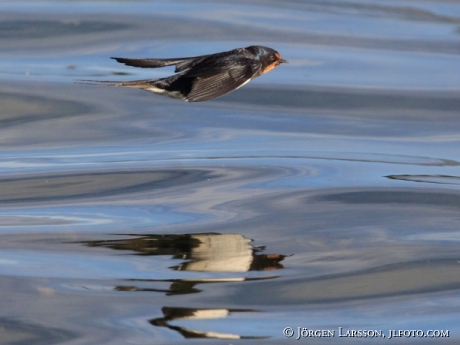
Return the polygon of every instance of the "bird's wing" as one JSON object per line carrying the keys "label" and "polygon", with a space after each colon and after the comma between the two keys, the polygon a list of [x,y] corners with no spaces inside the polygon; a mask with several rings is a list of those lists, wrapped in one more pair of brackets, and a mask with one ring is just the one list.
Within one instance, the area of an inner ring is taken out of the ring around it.
{"label": "bird's wing", "polygon": [[200,66],[193,67],[190,71],[185,73],[185,77],[196,77],[191,90],[186,99],[190,102],[205,101],[222,96],[240,87],[249,81],[261,68],[261,64],[259,61],[245,58],[239,58],[241,59],[225,61],[207,68]]}
{"label": "bird's wing", "polygon": [[204,59],[210,55],[205,55],[203,56],[182,58],[166,59],[137,58],[124,58],[112,57],[113,60],[114,58],[117,62],[122,63],[128,66],[146,68],[156,68],[170,66],[176,66],[175,72],[180,72],[185,70],[191,67],[195,64],[200,62]]}

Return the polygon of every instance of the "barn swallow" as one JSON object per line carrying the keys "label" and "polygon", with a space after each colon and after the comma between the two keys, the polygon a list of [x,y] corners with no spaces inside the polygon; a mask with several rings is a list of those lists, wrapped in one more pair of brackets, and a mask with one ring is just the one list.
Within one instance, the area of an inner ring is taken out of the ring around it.
{"label": "barn swallow", "polygon": [[94,81],[84,81],[91,83],[103,83],[107,85],[137,88],[174,98],[192,102],[204,101],[223,96],[241,87],[256,77],[260,76],[272,70],[281,63],[287,63],[278,52],[270,48],[262,46],[250,46],[245,48],[240,48],[225,52],[207,55],[192,57],[167,59],[135,58],[122,58],[112,57],[118,62],[129,66],[145,68],[155,68],[169,66],[175,66],[175,74],[169,77],[157,79],[149,79],[126,82]]}

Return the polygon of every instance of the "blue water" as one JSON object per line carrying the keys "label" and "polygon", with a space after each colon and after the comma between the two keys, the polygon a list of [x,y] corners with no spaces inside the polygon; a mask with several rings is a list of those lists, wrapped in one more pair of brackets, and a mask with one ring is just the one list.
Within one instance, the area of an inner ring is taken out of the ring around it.
{"label": "blue water", "polygon": [[[393,331],[417,330],[419,335],[394,337],[388,341],[397,344],[453,344],[459,342],[460,288],[459,212],[460,202],[460,5],[451,1],[252,1],[173,1],[5,1],[0,4],[0,280],[0,344],[74,344],[295,343],[301,329],[330,331],[331,337],[300,337],[299,341],[314,344],[386,342]],[[273,47],[289,62],[230,94],[209,102],[187,103],[139,90],[79,84],[78,79],[129,80],[164,77],[173,74],[173,68],[153,70],[132,68],[112,61],[111,56],[168,58],[209,54],[255,44]],[[339,335],[354,330],[372,330],[384,335],[371,340]],[[287,326],[295,332],[290,338],[282,333]]]}

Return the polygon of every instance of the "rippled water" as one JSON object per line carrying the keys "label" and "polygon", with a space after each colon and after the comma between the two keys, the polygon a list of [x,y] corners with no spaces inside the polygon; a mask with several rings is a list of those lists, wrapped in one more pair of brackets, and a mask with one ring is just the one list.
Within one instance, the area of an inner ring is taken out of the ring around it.
{"label": "rippled water", "polygon": [[[386,342],[377,333],[390,337],[390,330],[448,331],[449,337],[393,336],[391,343],[455,344],[460,340],[460,73],[460,5],[453,1],[249,1],[93,1],[5,1],[0,4],[0,259],[0,344],[75,344],[296,343],[298,328],[331,331],[334,337],[299,339],[310,344]],[[137,90],[76,84],[77,79],[129,80],[168,76],[173,70],[134,69],[117,63],[108,57],[169,57],[201,55],[259,43],[277,49],[289,63],[218,100],[191,104]],[[367,340],[341,336],[355,330],[374,330],[378,339]],[[282,334],[287,326],[295,331],[291,339]]]}

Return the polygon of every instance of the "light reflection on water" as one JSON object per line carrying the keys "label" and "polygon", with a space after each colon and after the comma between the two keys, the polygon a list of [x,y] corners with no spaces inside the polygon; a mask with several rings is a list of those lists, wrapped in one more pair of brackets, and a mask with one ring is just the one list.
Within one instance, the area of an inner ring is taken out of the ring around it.
{"label": "light reflection on water", "polygon": [[[459,177],[460,81],[458,77],[460,6],[450,1],[259,2],[255,0],[242,2],[123,2],[8,2],[0,4],[1,73],[0,92],[0,226],[1,344],[52,344],[57,343],[106,344],[185,343],[196,337],[270,343],[293,342],[281,333],[285,327],[335,330],[335,338],[301,340],[328,342],[356,341],[336,336],[339,329],[378,329],[387,334],[390,329],[450,330],[450,339],[392,338],[393,343],[458,343],[459,290]],[[137,90],[90,86],[73,83],[78,79],[137,79],[166,76],[173,71],[135,69],[117,64],[108,57],[171,57],[204,54],[260,43],[277,49],[289,63],[222,98],[205,103],[187,104]]]}

